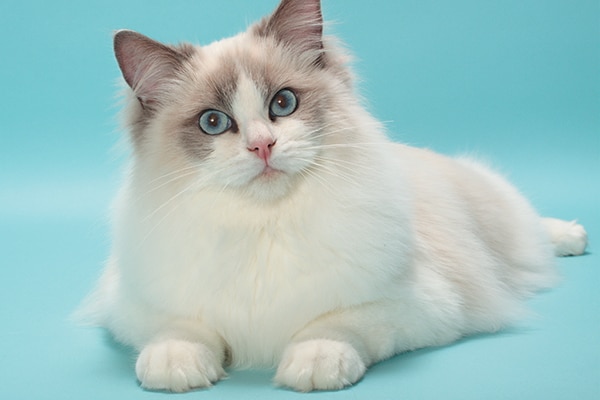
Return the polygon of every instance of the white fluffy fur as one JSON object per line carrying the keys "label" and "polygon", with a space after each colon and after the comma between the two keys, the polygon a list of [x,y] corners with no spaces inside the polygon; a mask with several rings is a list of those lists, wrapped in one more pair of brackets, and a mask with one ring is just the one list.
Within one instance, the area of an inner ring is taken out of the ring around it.
{"label": "white fluffy fur", "polygon": [[[88,298],[87,311],[95,322],[109,329],[119,340],[141,351],[135,370],[144,388],[180,391],[207,386],[224,376],[223,365],[238,367],[278,366],[275,382],[298,390],[339,389],[360,379],[369,365],[403,351],[429,346],[442,345],[472,333],[496,331],[522,315],[521,300],[534,291],[554,284],[553,254],[581,254],[585,247],[585,231],[578,225],[556,220],[544,222],[509,183],[482,165],[466,159],[456,160],[388,141],[379,126],[346,90],[338,75],[324,73],[326,89],[340,94],[344,106],[328,112],[318,133],[293,116],[273,125],[264,116],[262,94],[249,76],[241,74],[233,107],[241,132],[215,138],[210,157],[198,163],[183,156],[168,133],[183,106],[175,102],[165,107],[145,128],[144,150],[137,152],[127,179],[115,204],[113,252],[97,290]],[[259,133],[277,139],[270,164],[281,172],[263,174],[264,162],[246,149],[245,143]],[[264,51],[250,34],[246,33],[204,48],[204,53],[222,54],[245,49]],[[190,70],[211,69],[206,60],[192,58]]]}

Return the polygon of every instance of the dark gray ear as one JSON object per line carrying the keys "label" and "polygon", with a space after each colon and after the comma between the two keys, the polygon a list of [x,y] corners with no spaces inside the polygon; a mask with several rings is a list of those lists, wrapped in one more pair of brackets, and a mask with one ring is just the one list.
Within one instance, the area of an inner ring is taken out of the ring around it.
{"label": "dark gray ear", "polygon": [[114,35],[114,49],[116,57],[124,78],[144,107],[151,108],[161,101],[161,96],[164,92],[166,85],[176,76],[177,70],[181,67],[184,56],[173,48],[162,44],[134,31],[120,30]]}
{"label": "dark gray ear", "polygon": [[296,49],[300,52],[313,52],[320,58],[323,48],[322,38],[323,34],[323,21],[320,0],[282,0],[275,12],[266,20],[258,26],[258,34],[265,36],[270,35],[275,37],[279,41]]}

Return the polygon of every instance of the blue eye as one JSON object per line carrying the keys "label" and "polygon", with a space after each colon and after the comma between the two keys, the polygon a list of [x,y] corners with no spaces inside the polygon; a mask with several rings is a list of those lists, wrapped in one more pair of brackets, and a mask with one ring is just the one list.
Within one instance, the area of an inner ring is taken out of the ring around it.
{"label": "blue eye", "polygon": [[272,118],[277,117],[285,117],[290,115],[296,111],[298,104],[298,100],[294,92],[289,89],[282,89],[274,96],[271,102],[270,107],[270,115]]}
{"label": "blue eye", "polygon": [[206,134],[211,135],[218,135],[223,133],[231,128],[233,124],[231,118],[223,112],[215,110],[206,110],[200,115],[199,120],[199,126],[202,131]]}

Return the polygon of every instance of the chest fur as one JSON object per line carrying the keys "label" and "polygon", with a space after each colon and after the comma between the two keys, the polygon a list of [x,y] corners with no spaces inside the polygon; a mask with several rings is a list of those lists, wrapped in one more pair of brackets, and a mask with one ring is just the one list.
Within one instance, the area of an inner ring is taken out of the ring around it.
{"label": "chest fur", "polygon": [[392,208],[358,206],[351,210],[324,204],[319,207],[304,203],[282,210],[252,210],[242,207],[210,206],[218,203],[189,198],[152,214],[138,205],[123,212],[116,247],[124,283],[138,298],[169,315],[197,319],[217,330],[230,346],[236,363],[272,364],[292,335],[313,319],[325,313],[378,299],[382,293],[388,293],[402,271],[406,234],[399,214],[397,224],[390,224]]}

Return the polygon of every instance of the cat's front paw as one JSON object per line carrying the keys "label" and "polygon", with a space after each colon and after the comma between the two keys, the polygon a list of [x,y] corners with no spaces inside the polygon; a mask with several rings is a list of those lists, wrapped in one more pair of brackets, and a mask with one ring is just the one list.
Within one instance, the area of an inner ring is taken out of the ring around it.
{"label": "cat's front paw", "polygon": [[183,392],[198,388],[205,388],[210,386],[221,378],[225,376],[225,372],[218,358],[208,347],[200,343],[171,339],[150,344],[143,348],[137,360],[136,367],[136,374],[143,388],[151,390],[166,390],[176,392]]}
{"label": "cat's front paw", "polygon": [[349,343],[323,339],[317,339],[289,345],[284,354],[275,377],[275,383],[282,386],[286,386],[299,391],[306,392],[314,390],[339,390],[356,382],[365,374],[366,366],[356,350]]}

